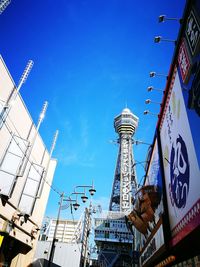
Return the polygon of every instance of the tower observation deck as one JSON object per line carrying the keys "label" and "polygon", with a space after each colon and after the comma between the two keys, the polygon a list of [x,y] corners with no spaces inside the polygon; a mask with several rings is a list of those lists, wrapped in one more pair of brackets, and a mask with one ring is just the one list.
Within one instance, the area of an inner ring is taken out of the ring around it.
{"label": "tower observation deck", "polygon": [[114,120],[114,126],[115,130],[119,135],[118,144],[119,142],[119,150],[116,168],[111,197],[110,202],[109,211],[118,211],[122,212],[127,213],[131,211],[131,205],[132,197],[135,192],[137,188],[136,177],[134,165],[134,161],[132,149],[132,138],[138,125],[138,121],[139,121],[138,117],[133,114],[128,108],[125,108],[120,115],[116,116]]}

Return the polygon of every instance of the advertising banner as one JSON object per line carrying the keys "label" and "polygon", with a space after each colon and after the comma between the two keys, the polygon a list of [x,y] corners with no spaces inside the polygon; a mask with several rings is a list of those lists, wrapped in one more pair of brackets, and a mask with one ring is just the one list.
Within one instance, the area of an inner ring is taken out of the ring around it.
{"label": "advertising banner", "polygon": [[[163,213],[163,190],[161,173],[158,147],[157,138],[155,138],[152,150],[148,168],[146,177],[144,185],[144,191],[148,192],[148,199],[146,196],[144,193],[142,195],[144,204],[143,204],[145,211],[143,216],[145,220],[146,218],[150,219],[147,221],[148,225],[148,230],[147,234],[141,236],[142,253],[141,256],[141,263],[147,262],[150,257],[164,245],[163,229],[162,222],[161,218]],[[151,209],[147,207],[147,202],[151,203]],[[152,245],[154,245],[154,249],[150,252]],[[149,240],[150,235],[153,237]],[[159,242],[155,241],[159,238]],[[147,250],[149,255],[147,258]],[[154,216],[150,216],[151,213]],[[146,206],[144,205],[146,201]],[[149,200],[145,201],[147,199]],[[142,204],[141,207],[142,209]]]}
{"label": "advertising banner", "polygon": [[153,191],[151,194],[152,197],[151,202],[153,208],[154,216],[152,221],[149,221],[149,224],[150,228],[154,228],[154,227],[158,222],[163,212],[162,190],[162,180],[160,168],[160,162],[159,158],[158,149],[157,139],[156,137],[153,145],[152,152],[146,177],[144,185],[147,188],[153,188],[154,193]]}
{"label": "advertising banner", "polygon": [[[162,146],[165,182],[170,225],[172,236],[172,245],[176,244],[200,224],[200,173],[197,154],[198,154],[198,147],[194,145],[193,136],[191,129],[191,117],[188,116],[188,112],[192,113],[188,108],[183,95],[184,89],[181,84],[185,76],[180,77],[182,73],[175,68],[168,95],[168,98],[164,110],[164,114],[161,122],[160,129],[161,146]],[[198,114],[193,114],[192,118],[195,122],[196,131],[198,131],[200,122]]]}
{"label": "advertising banner", "polygon": [[145,249],[141,254],[140,258],[140,262],[141,266],[144,266],[153,255],[161,248],[164,243],[163,229],[162,224],[161,225],[154,236],[152,238],[148,244]]}

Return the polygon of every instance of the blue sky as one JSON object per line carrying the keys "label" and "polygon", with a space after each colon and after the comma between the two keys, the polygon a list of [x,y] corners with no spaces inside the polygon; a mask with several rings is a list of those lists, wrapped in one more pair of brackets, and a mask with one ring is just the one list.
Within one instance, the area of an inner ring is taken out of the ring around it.
{"label": "blue sky", "polygon": [[[170,1],[98,0],[62,0],[58,1],[20,0],[12,0],[12,2],[0,17],[0,52],[15,82],[17,83],[29,58],[34,61],[34,66],[26,83],[22,88],[20,92],[36,124],[43,103],[46,99],[49,104],[45,119],[40,128],[40,134],[49,149],[56,129],[59,129],[59,136],[53,156],[58,159],[58,163],[54,179],[53,186],[69,195],[76,185],[89,185],[93,179],[97,191],[93,202],[97,204],[101,203],[104,209],[108,208],[108,202],[111,192],[118,150],[117,146],[109,141],[117,139],[113,126],[114,117],[119,114],[126,105],[139,117],[139,126],[134,138],[152,143],[157,117],[143,115],[143,110],[148,109],[155,113],[159,113],[159,105],[145,105],[144,100],[149,98],[160,103],[163,94],[155,91],[148,94],[146,88],[151,85],[157,88],[165,88],[166,79],[160,77],[150,78],[149,71],[155,71],[168,74],[174,48],[174,43],[154,43],[154,36],[159,35],[171,39],[176,39],[179,28],[179,23],[170,21],[158,24],[158,16],[162,14],[179,18],[183,15],[185,0]],[[45,215],[56,216],[57,211],[58,195],[52,190]],[[134,146],[134,156],[137,161],[144,161],[148,146],[144,145]],[[139,163],[136,167],[139,182],[145,173],[143,168]],[[63,212],[62,218],[70,218],[70,215]]]}

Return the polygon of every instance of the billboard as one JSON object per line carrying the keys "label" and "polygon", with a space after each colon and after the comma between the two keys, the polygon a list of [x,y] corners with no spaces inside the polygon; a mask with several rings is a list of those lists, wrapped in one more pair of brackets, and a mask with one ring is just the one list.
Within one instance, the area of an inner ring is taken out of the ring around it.
{"label": "billboard", "polygon": [[[148,218],[148,232],[144,235],[141,236],[141,246],[142,244],[140,260],[141,265],[147,264],[151,257],[156,253],[162,248],[164,248],[164,239],[162,219],[162,215],[164,211],[163,204],[163,191],[161,171],[160,164],[160,159],[158,147],[157,137],[155,137],[153,145],[150,159],[147,171],[146,176],[145,182],[143,187],[148,191],[149,198],[151,201],[151,208],[146,209],[148,205],[144,206],[145,210],[143,217],[144,220]],[[145,203],[146,197],[143,192],[143,203]],[[153,192],[148,190],[154,188]],[[149,215],[152,214],[152,216]],[[142,209],[142,204],[141,207]]]}
{"label": "billboard", "polygon": [[175,65],[162,117],[160,123],[160,136],[161,142],[167,200],[171,233],[172,238],[171,245],[174,246],[187,235],[193,231],[200,223],[200,168],[200,140],[199,136],[200,130],[200,58],[199,54],[200,50],[200,22],[198,6],[196,5],[197,1],[193,1],[194,4],[189,9],[184,29],[177,49],[177,58],[175,58]]}
{"label": "billboard", "polygon": [[[200,174],[196,151],[190,127],[190,122],[188,118],[187,110],[183,96],[179,73],[175,68],[168,97],[168,99],[160,129],[161,147],[162,145],[165,180],[170,227],[172,234],[172,244],[174,245],[195,228],[200,222]],[[197,123],[197,128],[199,127]]]}

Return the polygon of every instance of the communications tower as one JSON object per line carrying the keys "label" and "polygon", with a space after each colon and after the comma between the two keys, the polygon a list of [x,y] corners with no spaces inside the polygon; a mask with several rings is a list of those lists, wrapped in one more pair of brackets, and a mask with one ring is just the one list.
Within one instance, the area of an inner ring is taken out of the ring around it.
{"label": "communications tower", "polygon": [[125,220],[125,215],[128,215],[132,210],[132,201],[134,194],[137,189],[136,177],[134,161],[132,149],[133,140],[133,136],[138,125],[138,118],[126,107],[114,120],[114,127],[119,136],[118,140],[119,146],[119,150],[111,196],[109,208],[109,211],[101,213],[98,218],[95,218],[95,241],[98,251],[98,266],[112,267],[117,266],[125,266],[129,267],[132,266],[133,235],[127,227]]}
{"label": "communications tower", "polygon": [[133,114],[128,108],[125,108],[120,115],[116,116],[114,120],[114,127],[119,136],[118,142],[119,144],[119,150],[116,168],[111,197],[110,202],[109,211],[118,211],[126,213],[130,213],[131,209],[132,198],[137,188],[136,177],[134,165],[134,161],[132,149],[133,140],[132,138],[138,125],[138,117]]}

